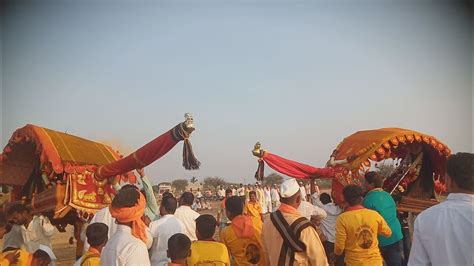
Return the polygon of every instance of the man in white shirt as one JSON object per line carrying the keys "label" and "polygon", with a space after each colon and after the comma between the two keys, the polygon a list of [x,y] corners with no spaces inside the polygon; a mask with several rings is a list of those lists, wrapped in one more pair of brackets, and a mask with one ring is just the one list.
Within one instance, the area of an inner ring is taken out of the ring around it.
{"label": "man in white shirt", "polygon": [[239,196],[241,198],[245,205],[246,200],[245,197],[245,189],[243,185],[244,184],[240,184],[240,186],[237,190],[237,196]]}
{"label": "man in white shirt", "polygon": [[268,185],[265,185],[264,190],[264,206],[263,204],[262,208],[264,211],[264,213],[268,213],[272,212],[271,195],[270,190]]}
{"label": "man in white shirt", "polygon": [[225,189],[223,187],[219,186],[218,185],[217,191],[217,195],[219,200],[223,200],[225,197]]}
{"label": "man in white shirt", "polygon": [[[117,228],[117,224],[115,218],[112,217],[109,210],[109,209],[108,205],[107,207],[103,208],[96,213],[91,220],[89,224],[98,223],[103,223],[107,225],[108,227],[108,239],[110,239],[112,235],[116,232]],[[85,238],[84,243],[84,247],[83,251],[85,252],[91,247],[88,243],[87,238]],[[85,235],[85,230],[82,230],[84,233]]]}
{"label": "man in white shirt", "polygon": [[22,228],[20,225],[14,224],[9,224],[8,232],[4,235],[3,240],[3,250],[8,249],[6,248],[15,249],[21,249],[24,245],[24,243],[22,233]]}
{"label": "man in white shirt", "polygon": [[311,190],[310,183],[306,183],[304,186],[306,193],[306,197],[307,201],[310,201],[311,194]]}
{"label": "man in white shirt", "polygon": [[262,213],[266,213],[267,211],[265,207],[265,204],[264,191],[260,184],[260,183],[257,182],[255,187],[256,197],[257,195],[257,200],[262,208]]}
{"label": "man in white shirt", "polygon": [[299,183],[301,196],[302,201],[307,201],[306,196],[306,190],[304,186],[303,182],[300,181]]}
{"label": "man in white shirt", "polygon": [[237,191],[233,185],[231,187],[232,191],[232,195],[235,196],[237,196]]}
{"label": "man in white shirt", "polygon": [[[110,214],[109,206],[106,207],[100,210],[94,215],[89,224],[97,223],[97,222],[106,224],[108,227],[108,239],[110,239],[112,235],[116,232],[117,228],[117,226],[116,219],[112,217],[111,212]],[[83,253],[84,253],[91,247],[88,243],[87,239],[85,236],[84,241]],[[139,189],[133,185],[127,184],[123,186],[122,186],[120,190],[119,191],[123,189]],[[152,239],[153,238],[149,237],[146,244],[148,249],[149,248],[150,248],[152,244]],[[86,225],[85,227],[85,224],[83,229],[84,237],[85,235]],[[145,207],[145,216],[147,212]],[[149,231],[146,232],[149,233]]]}
{"label": "man in white shirt", "polygon": [[297,209],[300,214],[309,220],[314,219],[317,221],[320,221],[324,219],[327,215],[325,210],[306,201],[302,201],[300,205]]}
{"label": "man in white shirt", "polygon": [[[327,240],[322,242],[329,262],[331,254],[334,252],[335,237],[336,233],[336,221],[338,216],[342,213],[342,209],[333,202],[329,194],[323,192],[319,197],[319,188],[311,197],[312,203],[317,206],[321,208],[326,212],[327,216],[321,221],[320,228],[326,239]],[[340,255],[335,262],[336,266],[340,265],[344,265],[344,258]]]}
{"label": "man in white shirt", "polygon": [[414,226],[413,244],[410,252],[408,266],[428,265],[438,266],[453,265],[474,265],[474,255],[473,251],[474,243],[474,174],[474,154],[470,153],[458,153],[449,157],[446,166],[448,176],[446,182],[449,195],[445,201],[424,211],[416,218]]}
{"label": "man in white shirt", "polygon": [[177,233],[181,233],[185,234],[185,227],[183,223],[174,216],[177,206],[177,202],[175,198],[170,196],[163,199],[160,206],[160,212],[161,218],[155,221],[150,224],[150,228],[151,234],[153,238],[153,244],[150,250],[151,263],[155,266],[155,265],[162,266],[166,265],[170,262],[167,253],[167,244],[170,237]]}
{"label": "man in white shirt", "polygon": [[198,210],[204,209],[204,204],[202,191],[201,193],[200,188],[198,188],[196,193],[196,197],[198,205]]}
{"label": "man in white shirt", "polygon": [[280,205],[280,197],[278,189],[278,187],[275,183],[273,186],[273,187],[270,192],[271,196],[272,212],[275,212],[278,208]]}
{"label": "man in white shirt", "polygon": [[133,265],[138,265],[149,266],[150,264],[146,242],[150,236],[147,233],[147,227],[143,220],[146,203],[145,197],[136,189],[131,188],[127,189],[122,188],[114,198],[109,210],[112,216],[116,219],[117,227],[115,234],[113,234],[101,252],[101,265],[107,266],[114,265],[118,266]]}
{"label": "man in white shirt", "polygon": [[199,213],[191,209],[191,205],[193,204],[194,200],[194,195],[189,192],[184,192],[180,198],[180,207],[175,210],[174,216],[184,224],[185,229],[185,233],[191,241],[196,241],[197,239],[195,231],[196,231],[196,226],[195,219],[199,218]]}
{"label": "man in white shirt", "polygon": [[29,253],[33,253],[38,249],[41,244],[50,248],[52,247],[51,242],[51,237],[53,236],[55,229],[48,218],[42,215],[34,215],[30,214],[30,210],[26,206],[22,204],[14,204],[8,211],[8,215],[11,221],[16,224],[21,225],[21,230],[23,241],[25,245],[26,249]]}

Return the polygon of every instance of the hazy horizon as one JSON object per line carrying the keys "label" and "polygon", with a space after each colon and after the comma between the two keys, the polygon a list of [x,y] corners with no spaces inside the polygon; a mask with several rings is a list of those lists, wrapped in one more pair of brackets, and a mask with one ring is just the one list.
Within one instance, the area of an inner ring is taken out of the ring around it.
{"label": "hazy horizon", "polygon": [[[255,142],[262,141],[263,148],[285,157],[316,166],[324,166],[332,151],[343,138],[357,131],[385,127],[398,127],[411,129],[435,136],[456,152],[462,151],[473,152],[472,23],[472,7],[468,2],[448,1],[339,1],[186,1],[96,1],[10,1],[2,6],[2,39],[1,140],[3,149],[14,130],[30,123],[108,144],[124,153],[133,151],[183,120],[183,114],[190,111],[195,117],[196,130],[190,138],[196,155],[203,165],[199,171],[185,171],[181,165],[182,142],[169,153],[146,169],[154,183],[180,178],[219,176],[233,182],[251,182],[258,163],[250,152]],[[273,172],[266,166],[266,174]]]}

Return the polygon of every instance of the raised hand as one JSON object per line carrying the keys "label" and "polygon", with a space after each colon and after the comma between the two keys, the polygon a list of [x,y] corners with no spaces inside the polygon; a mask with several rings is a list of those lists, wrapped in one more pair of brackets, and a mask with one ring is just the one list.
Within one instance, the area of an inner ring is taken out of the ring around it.
{"label": "raised hand", "polygon": [[142,179],[145,175],[144,168],[140,168],[135,170],[137,171],[137,172],[140,176]]}
{"label": "raised hand", "polygon": [[9,263],[10,265],[15,264],[17,264],[18,260],[20,255],[19,252],[14,252],[16,253],[8,253],[8,254],[4,256],[4,260],[5,259],[10,262]]}

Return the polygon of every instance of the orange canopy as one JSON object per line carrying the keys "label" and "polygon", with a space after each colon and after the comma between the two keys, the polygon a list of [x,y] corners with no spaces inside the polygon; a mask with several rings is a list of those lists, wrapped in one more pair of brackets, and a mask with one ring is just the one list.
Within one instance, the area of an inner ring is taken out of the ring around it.
{"label": "orange canopy", "polygon": [[72,135],[29,124],[24,127],[16,130],[13,134],[0,157],[0,174],[1,178],[0,183],[4,184],[19,185],[24,185],[34,169],[41,165],[43,171],[49,174],[74,173],[81,173],[85,170],[94,171],[97,166],[103,165],[115,161],[120,158],[120,155],[107,145],[95,142]]}
{"label": "orange canopy", "polygon": [[435,174],[445,175],[444,163],[451,152],[449,148],[435,137],[411,130],[396,128],[384,128],[380,129],[359,131],[345,138],[337,147],[332,156],[337,160],[349,159],[349,163],[343,165],[347,170],[358,170],[371,165],[369,160],[378,161],[391,158],[403,158],[413,144],[418,143],[422,145],[429,154],[431,160],[435,166]]}

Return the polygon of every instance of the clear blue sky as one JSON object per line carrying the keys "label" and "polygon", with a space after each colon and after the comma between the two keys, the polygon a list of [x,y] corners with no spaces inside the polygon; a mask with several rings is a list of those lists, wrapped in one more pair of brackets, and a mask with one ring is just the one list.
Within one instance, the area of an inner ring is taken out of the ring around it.
{"label": "clear blue sky", "polygon": [[98,141],[104,141],[125,152],[132,151],[181,121],[185,112],[194,113],[197,130],[192,137],[195,153],[202,163],[201,170],[194,172],[185,171],[181,165],[181,143],[165,157],[146,169],[154,182],[179,178],[220,176],[232,181],[251,181],[257,164],[250,151],[255,141],[261,141],[264,147],[278,154],[317,166],[323,166],[335,146],[346,136],[358,130],[385,127],[404,127],[434,135],[451,147],[453,151],[473,151],[472,34],[472,11],[469,6],[453,1],[199,1],[86,1],[23,1],[3,6],[2,21],[2,48],[1,139],[3,147],[15,129],[31,123]]}

